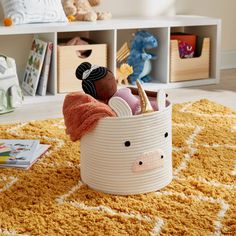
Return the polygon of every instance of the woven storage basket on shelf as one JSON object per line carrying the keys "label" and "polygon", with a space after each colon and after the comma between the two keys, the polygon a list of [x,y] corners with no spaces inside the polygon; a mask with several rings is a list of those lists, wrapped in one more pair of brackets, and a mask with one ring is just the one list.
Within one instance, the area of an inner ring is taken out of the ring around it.
{"label": "woven storage basket on shelf", "polygon": [[81,139],[81,177],[83,182],[93,189],[107,193],[114,194],[124,195],[144,193],[158,190],[164,187],[172,181],[172,130],[171,122],[172,106],[168,101],[165,110],[155,112],[137,115],[129,117],[114,117],[104,118],[99,121],[95,129],[85,135]]}

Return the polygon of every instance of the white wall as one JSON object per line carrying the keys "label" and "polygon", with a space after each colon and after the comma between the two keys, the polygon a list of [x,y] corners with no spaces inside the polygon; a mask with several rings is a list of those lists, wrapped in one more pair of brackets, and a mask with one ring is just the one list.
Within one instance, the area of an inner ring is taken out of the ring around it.
{"label": "white wall", "polygon": [[121,0],[117,1],[113,0],[101,0],[101,3],[99,7],[100,9],[105,10],[112,12],[112,15],[116,17],[123,16],[138,15],[145,16],[150,15],[148,16],[163,15],[171,15],[175,14],[175,0]]}
{"label": "white wall", "polygon": [[[213,17],[222,18],[222,51],[221,64],[221,68],[236,68],[236,25],[235,27],[236,21],[236,0],[198,0],[199,1],[191,0],[176,0],[176,10],[177,14],[188,14],[203,15]],[[207,5],[206,2],[207,1]]]}
{"label": "white wall", "polygon": [[[173,13],[175,4],[175,10],[176,14],[188,14],[208,16],[214,17],[222,19],[222,49],[227,50],[236,49],[236,28],[234,24],[236,23],[236,0],[176,0],[174,4],[174,0],[124,0],[115,1],[111,0],[102,0],[100,8],[111,11],[114,16],[126,16],[130,14],[132,15],[143,14],[147,15],[148,7],[142,2],[149,3],[155,6],[149,9],[151,15],[161,13],[161,14],[165,13],[169,14]],[[140,12],[142,8],[143,13]]]}
{"label": "white wall", "polygon": [[197,0],[199,1],[191,0],[176,0],[176,12],[179,14],[189,14],[202,15],[220,18],[222,19],[222,49],[225,50],[236,50],[236,25],[235,27],[236,19],[236,0]]}
{"label": "white wall", "polygon": [[[150,10],[150,15],[159,14],[172,14],[176,11],[176,14],[186,14],[199,15],[219,18],[222,19],[222,57],[221,64],[222,68],[236,68],[236,5],[236,0],[150,0],[150,3],[154,6]],[[108,10],[111,10],[114,16],[129,15],[127,14],[135,15],[139,14],[141,8],[143,11],[140,15],[146,14],[147,16],[148,7],[142,4],[143,1],[147,4],[148,0],[122,0],[117,1],[113,0],[102,0],[100,8]]]}

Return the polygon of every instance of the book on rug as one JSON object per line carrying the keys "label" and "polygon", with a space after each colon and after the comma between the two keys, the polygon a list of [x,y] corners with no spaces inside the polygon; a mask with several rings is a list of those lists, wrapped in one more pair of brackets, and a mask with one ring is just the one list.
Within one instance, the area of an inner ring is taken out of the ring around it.
{"label": "book on rug", "polygon": [[42,154],[46,152],[50,145],[42,144],[41,145],[39,140],[16,140],[4,139],[0,139],[0,167],[10,167],[27,168],[31,166]]}
{"label": "book on rug", "polygon": [[39,95],[44,96],[46,95],[48,81],[50,74],[50,69],[52,57],[53,47],[53,43],[48,41],[47,46],[45,57],[43,64],[42,71],[40,75],[37,91],[36,93]]}
{"label": "book on rug", "polygon": [[35,96],[37,90],[39,79],[42,69],[42,67],[44,60],[47,47],[48,43],[44,41],[37,38],[36,37],[33,41],[29,55],[26,65],[22,83],[22,87],[23,91],[26,95],[30,95]]}
{"label": "book on rug", "polygon": [[30,164],[26,164],[19,162],[15,164],[0,164],[0,168],[15,168],[28,169],[45,153],[46,153],[46,152],[50,147],[50,145],[44,144],[39,144],[39,146],[36,151],[33,158],[32,162]]}

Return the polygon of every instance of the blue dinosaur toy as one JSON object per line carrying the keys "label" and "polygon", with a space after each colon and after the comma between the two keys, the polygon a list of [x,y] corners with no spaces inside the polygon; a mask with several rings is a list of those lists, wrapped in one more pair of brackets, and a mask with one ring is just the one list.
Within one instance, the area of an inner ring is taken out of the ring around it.
{"label": "blue dinosaur toy", "polygon": [[147,52],[144,50],[154,48],[158,46],[158,42],[156,38],[150,33],[146,31],[136,31],[135,35],[131,44],[130,54],[128,58],[127,59],[127,63],[131,66],[133,67],[133,74],[131,74],[128,78],[128,79],[131,84],[135,84],[136,80],[138,79],[143,82],[147,82],[151,81],[151,76],[150,78],[149,74],[151,71],[151,59],[155,59],[156,55]]}

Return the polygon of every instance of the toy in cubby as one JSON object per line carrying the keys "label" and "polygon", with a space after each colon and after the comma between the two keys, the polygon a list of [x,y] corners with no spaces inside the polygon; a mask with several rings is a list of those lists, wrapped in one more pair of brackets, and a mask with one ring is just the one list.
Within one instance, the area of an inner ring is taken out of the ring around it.
{"label": "toy in cubby", "polygon": [[133,67],[126,63],[122,63],[120,67],[118,69],[117,67],[116,74],[116,78],[118,82],[119,86],[120,85],[124,82],[125,86],[126,85],[130,84],[128,82],[128,76],[132,74],[133,72]]}
{"label": "toy in cubby", "polygon": [[208,79],[210,76],[210,49],[211,41],[210,37],[206,37],[198,36],[192,34],[180,33],[176,33],[175,35],[171,35],[170,48],[170,82],[190,81],[193,80]]}
{"label": "toy in cubby", "polygon": [[[132,74],[133,72],[133,67],[126,63],[122,63],[130,54],[130,50],[127,42],[125,42],[118,51],[116,57],[117,63],[116,76],[117,82],[120,86],[124,81],[125,86],[129,84],[128,80],[128,76]],[[120,66],[117,65],[120,64]]]}
{"label": "toy in cubby", "polygon": [[135,33],[130,46],[128,46],[128,42],[124,43],[117,53],[117,62],[119,63],[125,60],[126,58],[126,63],[132,67],[133,73],[132,73],[128,76],[128,80],[131,84],[135,84],[136,80],[140,80],[142,82],[149,82],[153,79],[150,77],[150,73],[152,69],[152,67],[151,60],[155,59],[156,55],[146,51],[146,50],[156,48],[158,45],[158,41],[155,36],[148,32],[144,30],[140,30]]}
{"label": "toy in cubby", "polygon": [[[80,154],[81,174],[81,178],[83,182],[93,189],[107,193],[122,195],[145,193],[158,190],[169,184],[172,180],[172,171],[171,110],[171,104],[166,98],[165,93],[161,90],[156,93],[155,102],[155,106],[151,103],[149,98],[143,89],[141,83],[137,80],[137,84],[138,96],[133,94],[133,89],[125,88],[117,90],[115,77],[107,68],[95,66],[88,63],[83,63],[76,69],[76,75],[84,84],[84,92],[76,92],[68,94],[65,99],[63,106],[63,111],[67,135],[68,133],[73,141],[80,140],[81,156]],[[101,86],[105,87],[102,96],[97,90]],[[108,93],[109,88],[113,91]]]}
{"label": "toy in cubby", "polygon": [[171,36],[171,40],[178,40],[179,54],[181,59],[182,58],[191,58],[195,56],[196,42],[196,35],[184,33],[172,33]]}
{"label": "toy in cubby", "polygon": [[134,36],[131,43],[130,50],[130,54],[127,59],[127,63],[131,66],[133,67],[133,73],[128,77],[129,81],[131,84],[135,84],[136,80],[140,80],[143,82],[149,82],[153,79],[150,76],[151,68],[152,70],[151,60],[155,59],[156,57],[157,56],[145,50],[155,48],[158,46],[158,42],[155,36],[150,33],[146,31],[142,30],[143,31],[137,31]]}

